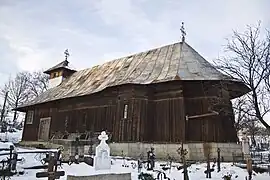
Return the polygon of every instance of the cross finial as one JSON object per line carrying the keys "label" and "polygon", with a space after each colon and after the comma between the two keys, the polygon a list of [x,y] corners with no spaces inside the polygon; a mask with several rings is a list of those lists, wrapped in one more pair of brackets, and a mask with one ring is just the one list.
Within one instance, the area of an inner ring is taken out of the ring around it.
{"label": "cross finial", "polygon": [[186,32],[184,27],[184,23],[183,21],[180,29],[182,36],[182,44],[185,40]]}
{"label": "cross finial", "polygon": [[105,131],[102,131],[100,135],[99,134],[98,139],[102,142],[106,142],[104,141],[108,140],[108,136]]}
{"label": "cross finial", "polygon": [[67,48],[64,52],[65,56],[65,60],[67,61],[67,59],[70,55],[68,51],[68,50]]}

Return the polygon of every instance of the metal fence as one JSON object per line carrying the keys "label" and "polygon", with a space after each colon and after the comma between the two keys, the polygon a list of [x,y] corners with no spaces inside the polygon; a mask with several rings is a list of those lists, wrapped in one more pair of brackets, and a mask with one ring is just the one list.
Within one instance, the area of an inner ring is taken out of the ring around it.
{"label": "metal fence", "polygon": [[257,152],[253,151],[255,152],[251,152],[251,157],[254,163],[262,164],[266,163],[270,163],[270,153],[268,152]]}

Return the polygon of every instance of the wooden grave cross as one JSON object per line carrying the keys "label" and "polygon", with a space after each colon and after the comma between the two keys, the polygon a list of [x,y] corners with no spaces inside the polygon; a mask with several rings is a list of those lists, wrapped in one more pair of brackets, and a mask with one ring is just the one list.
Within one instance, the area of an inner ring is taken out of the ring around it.
{"label": "wooden grave cross", "polygon": [[187,168],[186,157],[185,157],[188,153],[188,152],[185,148],[184,150],[183,143],[181,143],[181,148],[180,146],[177,150],[178,155],[179,154],[183,164],[183,170],[184,180],[189,180],[188,172]]}
{"label": "wooden grave cross", "polygon": [[205,171],[206,175],[206,178],[211,178],[211,174],[210,163],[210,153],[208,153],[207,158],[207,170]]}
{"label": "wooden grave cross", "polygon": [[218,148],[217,151],[217,156],[218,154],[217,161],[217,172],[220,172],[220,148]]}
{"label": "wooden grave cross", "polygon": [[63,171],[57,171],[57,158],[56,160],[57,155],[52,156],[52,155],[50,152],[48,166],[48,171],[46,172],[40,172],[36,173],[36,178],[39,178],[48,177],[48,180],[52,180],[59,179],[60,177],[65,175],[65,172]]}

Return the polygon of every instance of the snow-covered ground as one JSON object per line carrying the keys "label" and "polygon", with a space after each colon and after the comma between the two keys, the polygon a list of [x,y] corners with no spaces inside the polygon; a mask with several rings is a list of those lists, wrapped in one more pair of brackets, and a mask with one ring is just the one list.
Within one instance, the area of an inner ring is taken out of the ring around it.
{"label": "snow-covered ground", "polygon": [[[119,159],[113,159],[112,169],[107,171],[97,171],[92,167],[84,163],[68,165],[69,164],[63,164],[59,170],[64,170],[65,172],[66,176],[60,178],[62,180],[66,179],[67,175],[74,175],[81,176],[98,174],[109,173],[121,173],[130,172],[132,176],[132,180],[138,180],[138,175],[137,168],[135,169],[132,168],[131,163],[137,163],[131,160],[129,161],[125,161],[130,167],[122,167],[123,160]],[[212,179],[222,179],[222,176],[226,174],[232,174],[232,179],[244,179],[247,175],[247,171],[238,167],[232,166],[232,163],[221,163],[221,172],[217,173],[216,170],[212,174]],[[20,170],[29,167],[34,166],[41,165],[40,159],[43,158],[38,154],[26,154],[22,155],[19,155],[19,158],[24,157],[24,162],[18,162],[18,169]],[[190,180],[195,180],[206,179],[204,172],[206,169],[206,164],[204,163],[202,164],[193,164],[188,168]],[[15,176],[10,179],[25,180],[36,179],[36,173],[44,171],[45,170],[39,169],[31,170],[25,169],[25,175]],[[165,171],[168,177],[172,179],[179,180],[183,179],[183,175],[182,170],[177,170],[176,166],[174,166],[171,171],[169,170]],[[270,176],[266,173],[262,174],[257,174],[254,172],[255,175],[253,179],[256,180],[269,180]],[[5,148],[9,147],[11,143],[0,143],[0,147]],[[156,162],[156,169],[162,171],[160,163],[164,164],[164,162]],[[28,149],[17,148],[17,152],[24,151],[33,151]],[[156,173],[152,171],[147,171],[144,169],[141,171],[153,174],[156,178]],[[1,156],[1,160],[6,157]],[[44,179],[45,180],[47,178],[40,178],[41,180]]]}
{"label": "snow-covered ground", "polygon": [[[65,176],[60,178],[62,180],[66,179],[66,175],[74,175],[81,176],[98,174],[109,173],[121,173],[130,172],[132,176],[132,180],[138,180],[138,175],[137,168],[133,169],[130,163],[136,163],[136,161],[125,161],[130,167],[122,167],[123,160],[113,157],[113,162],[112,169],[107,171],[97,171],[92,167],[84,163],[68,165],[69,164],[63,164],[59,170],[65,170]],[[24,168],[41,165],[43,164],[39,161],[46,155],[42,154],[19,154],[19,158],[25,159],[21,162],[18,162],[17,167],[18,171],[19,170],[25,169],[25,175],[15,176],[10,178],[16,180],[27,180],[36,179],[36,173],[39,172],[46,171],[41,169],[29,170]],[[217,179],[221,180],[223,176],[227,174],[231,174],[233,179],[244,179],[247,175],[247,171],[238,167],[232,165],[232,163],[221,163],[221,172],[217,173],[215,168],[215,172],[212,173],[212,179]],[[200,164],[193,164],[188,168],[190,180],[202,180],[206,179],[204,172],[206,169],[206,163]],[[17,143],[21,138],[21,132],[14,133],[0,134],[0,138],[4,140],[8,139],[11,142],[5,143],[0,143],[0,148],[8,148],[12,143]],[[183,180],[183,175],[182,170],[177,170],[176,165],[178,165],[174,163],[171,171],[169,170],[165,171],[168,177],[172,180]],[[269,180],[270,176],[266,173],[262,174],[257,174],[254,172],[253,180]],[[33,151],[33,149],[19,148],[15,148],[19,152]],[[155,169],[162,171],[160,164],[163,164],[167,162],[157,162]],[[147,172],[153,174],[156,178],[156,172],[151,171],[147,171],[144,169],[142,169],[143,172]],[[0,156],[0,161],[5,158],[8,156]],[[38,178],[42,180],[42,179],[46,180],[48,178]],[[5,152],[0,151],[0,155]]]}
{"label": "snow-covered ground", "polygon": [[14,143],[19,143],[17,142],[21,141],[22,135],[22,131],[16,131],[18,132],[9,133],[11,132],[4,133],[0,133],[0,141],[8,141]]}

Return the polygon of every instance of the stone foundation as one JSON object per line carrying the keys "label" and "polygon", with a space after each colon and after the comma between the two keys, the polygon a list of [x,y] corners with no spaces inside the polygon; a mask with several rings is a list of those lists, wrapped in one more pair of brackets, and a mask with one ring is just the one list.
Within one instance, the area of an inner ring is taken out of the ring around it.
{"label": "stone foundation", "polygon": [[[111,143],[109,144],[111,151],[111,156],[121,156],[123,150],[124,155],[129,157],[138,158],[141,153],[143,153],[144,157],[147,158],[147,151],[149,151],[151,147],[154,147],[155,149],[156,158],[161,159],[167,159],[168,154],[175,158],[179,158],[179,155],[177,154],[177,150],[182,144],[162,144],[140,143]],[[184,144],[184,148],[188,150],[187,158],[188,160],[205,161],[206,159],[206,145],[208,145],[210,150],[210,158],[217,158],[217,148],[220,148],[220,156],[223,157],[224,161],[233,161],[233,153],[237,156],[242,156],[242,148],[240,144],[232,143],[188,143]],[[58,140],[53,143],[44,143],[44,145],[50,146],[46,148],[56,148],[62,145],[65,149],[63,155],[68,158],[70,155],[74,155],[75,151],[75,147],[72,145],[72,141],[68,140]],[[88,154],[89,146],[87,142],[83,142],[79,148],[79,155]],[[19,143],[22,145],[27,146],[35,144],[40,144],[40,142],[28,142],[30,143],[24,141],[24,143]],[[95,145],[93,145],[93,152],[95,152]]]}
{"label": "stone foundation", "polygon": [[[122,151],[123,151],[126,156],[133,157],[138,157],[142,152],[146,158],[147,154],[147,151],[149,151],[150,147],[154,147],[156,156],[159,159],[166,159],[168,154],[173,157],[178,158],[179,158],[179,153],[178,155],[177,150],[181,145],[179,144],[158,144],[138,143],[111,143],[110,145],[109,143],[111,150],[111,154],[112,156],[121,155]],[[224,161],[233,161],[233,154],[241,154],[242,152],[241,145],[234,143],[189,143],[187,144],[183,144],[184,148],[188,150],[187,159],[190,160],[202,161],[206,160],[207,151],[205,145],[207,144],[210,150],[210,158],[217,158],[217,149],[220,148],[220,156],[223,157]]]}

